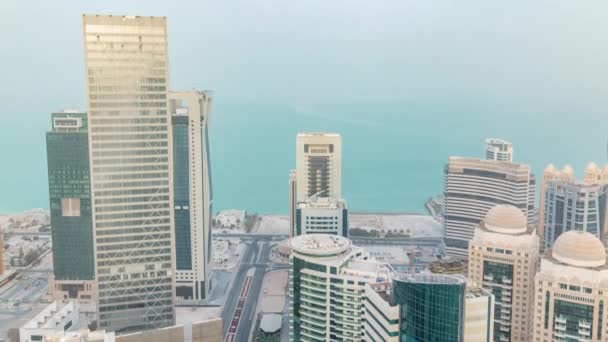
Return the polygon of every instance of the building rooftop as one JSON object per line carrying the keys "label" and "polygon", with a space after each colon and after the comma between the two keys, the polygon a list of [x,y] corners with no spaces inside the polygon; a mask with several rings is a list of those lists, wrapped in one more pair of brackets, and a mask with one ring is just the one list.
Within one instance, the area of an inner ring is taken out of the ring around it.
{"label": "building rooftop", "polygon": [[260,328],[263,332],[271,334],[277,332],[281,329],[282,319],[283,316],[280,314],[264,314],[261,320],[260,324]]}
{"label": "building rooftop", "polygon": [[464,157],[456,156],[451,156],[448,160],[448,167],[457,168],[463,168],[467,167],[476,168],[481,168],[489,170],[495,170],[501,172],[510,171],[516,173],[520,173],[522,172],[527,174],[531,171],[529,165],[511,162],[500,161],[483,159],[481,158]]}
{"label": "building rooftop", "polygon": [[59,302],[55,301],[50,304],[37,315],[21,327],[27,329],[55,329],[57,325],[62,322],[65,317],[66,317],[75,310],[74,303],[71,301],[64,305],[62,307]]}
{"label": "building rooftop", "polygon": [[465,296],[467,298],[473,298],[486,297],[492,295],[492,293],[474,284],[468,284],[466,289]]}
{"label": "building rooftop", "polygon": [[325,209],[342,209],[346,208],[346,201],[343,199],[336,199],[325,197],[310,197],[307,201],[298,203],[298,208],[300,209],[304,208]]}
{"label": "building rooftop", "polygon": [[560,235],[555,242],[551,251],[551,256],[556,260],[567,265],[581,267],[588,267],[592,268],[606,266],[606,251],[604,246],[600,240],[592,234],[584,231],[568,231]]}
{"label": "building rooftop", "polygon": [[340,236],[324,234],[309,234],[295,237],[289,240],[289,245],[295,252],[307,255],[319,256],[339,254],[349,249],[351,246],[350,240]]}
{"label": "building rooftop", "polygon": [[514,234],[525,233],[527,230],[527,218],[521,210],[511,205],[497,205],[489,210],[486,215],[484,221],[485,228],[496,233]]}
{"label": "building rooftop", "polygon": [[321,132],[300,132],[302,133],[298,133],[298,137],[308,137],[319,136],[336,137],[340,137],[340,135],[339,133]]}
{"label": "building rooftop", "polygon": [[435,274],[431,273],[419,273],[413,274],[409,273],[406,273],[398,275],[393,279],[396,281],[412,283],[432,284],[455,285],[465,284],[467,279],[463,276],[457,275]]}

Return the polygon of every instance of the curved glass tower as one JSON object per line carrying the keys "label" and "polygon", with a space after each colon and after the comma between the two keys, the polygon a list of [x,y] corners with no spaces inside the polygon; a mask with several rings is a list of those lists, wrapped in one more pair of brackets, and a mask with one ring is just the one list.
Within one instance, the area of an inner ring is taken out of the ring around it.
{"label": "curved glass tower", "polygon": [[405,342],[459,342],[463,340],[464,303],[465,299],[466,281],[463,277],[447,275],[431,274],[417,274],[413,275],[407,274],[393,279],[393,290],[394,302],[400,306],[400,313],[399,340]]}

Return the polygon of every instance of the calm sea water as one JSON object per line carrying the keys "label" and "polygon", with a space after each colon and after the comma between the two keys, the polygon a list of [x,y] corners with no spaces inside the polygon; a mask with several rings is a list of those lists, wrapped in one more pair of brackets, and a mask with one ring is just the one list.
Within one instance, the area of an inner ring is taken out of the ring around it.
{"label": "calm sea water", "polygon": [[[260,213],[287,213],[288,200],[288,171],[295,166],[295,135],[300,131],[329,131],[342,133],[343,139],[343,192],[351,209],[359,211],[423,211],[423,203],[430,196],[442,192],[443,167],[449,155],[481,156],[484,137],[498,137],[511,140],[515,146],[515,160],[532,164],[538,174],[547,163],[572,163],[579,175],[588,161],[592,159],[602,164],[606,159],[606,125],[586,125],[593,118],[565,113],[503,112],[505,120],[496,120],[503,115],[484,115],[484,111],[471,107],[435,109],[429,105],[399,104],[343,104],[327,105],[314,108],[295,108],[272,105],[235,105],[223,102],[220,96],[215,104],[211,130],[212,176],[214,191],[214,209],[241,208]],[[44,132],[48,122],[35,122],[37,129],[28,131],[10,144],[5,139],[2,172],[7,178],[2,180],[2,190],[0,194],[0,213],[15,212],[35,207],[47,207],[46,160],[44,146]],[[569,139],[575,133],[583,132],[584,139]]]}
{"label": "calm sea water", "polygon": [[343,193],[353,211],[423,211],[424,200],[443,191],[443,167],[449,155],[481,156],[485,137],[503,138],[514,142],[516,161],[530,163],[537,174],[550,162],[560,165],[571,163],[580,175],[589,160],[605,164],[608,120],[608,46],[606,42],[608,1],[593,0],[582,3],[565,0],[490,2],[482,0],[460,1],[386,0],[381,2],[309,0],[290,3],[281,0],[181,1],[179,6],[162,0],[82,2],[60,0],[49,2],[13,1],[0,6],[3,19],[0,34],[0,60],[4,66],[0,84],[0,214],[48,206],[45,142],[44,134],[50,125],[50,112],[66,107],[85,108],[81,13],[95,13],[167,16],[171,89],[214,89],[215,95],[211,144],[215,210],[237,207],[260,213],[286,213],[288,204],[288,173],[295,165],[295,135],[301,131],[335,131],[343,135]]}

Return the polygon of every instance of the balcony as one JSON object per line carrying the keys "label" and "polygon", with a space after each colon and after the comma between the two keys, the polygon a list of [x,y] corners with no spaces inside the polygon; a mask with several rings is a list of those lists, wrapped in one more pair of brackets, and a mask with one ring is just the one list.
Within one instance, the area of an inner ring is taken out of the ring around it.
{"label": "balcony", "polygon": [[582,320],[580,321],[579,322],[579,328],[586,329],[591,329],[591,323],[587,322],[587,321]]}
{"label": "balcony", "polygon": [[567,319],[563,316],[558,316],[555,318],[555,322],[559,324],[565,324],[567,323]]}

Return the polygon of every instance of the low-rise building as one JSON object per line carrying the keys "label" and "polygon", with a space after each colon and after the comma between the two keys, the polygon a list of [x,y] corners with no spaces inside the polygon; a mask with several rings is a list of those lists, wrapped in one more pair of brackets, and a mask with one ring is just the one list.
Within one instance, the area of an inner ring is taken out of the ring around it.
{"label": "low-rise building", "polygon": [[79,311],[77,306],[71,301],[65,304],[61,304],[60,302],[54,301],[33,318],[25,324],[19,330],[20,342],[28,342],[43,341],[46,336],[52,336],[68,330],[79,323]]}
{"label": "low-rise building", "polygon": [[345,200],[341,199],[334,199],[326,197],[312,197],[306,201],[299,203],[296,211],[295,234],[292,236],[298,236],[308,234],[330,234],[348,237],[348,212]]}

